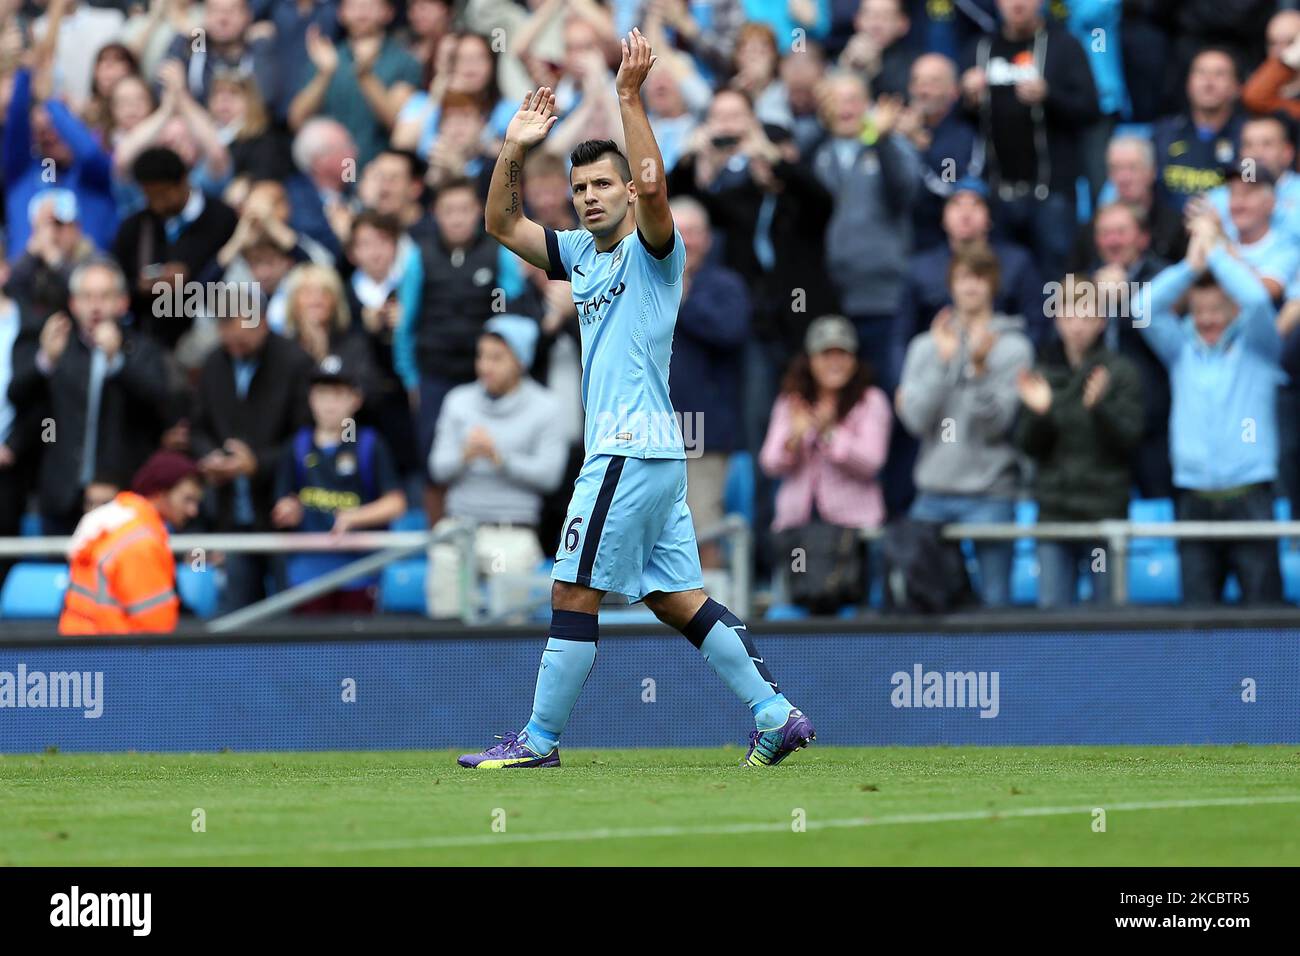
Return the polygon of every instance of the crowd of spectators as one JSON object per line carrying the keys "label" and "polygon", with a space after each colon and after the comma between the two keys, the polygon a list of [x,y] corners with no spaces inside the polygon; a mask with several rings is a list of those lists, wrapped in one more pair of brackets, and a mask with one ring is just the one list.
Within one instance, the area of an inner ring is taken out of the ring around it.
{"label": "crowd of spectators", "polygon": [[[1300,178],[1295,169],[1300,102],[1300,13],[1289,0],[151,0],[0,0],[0,181],[4,228],[0,278],[0,536],[14,535],[30,508],[46,534],[67,534],[160,447],[191,456],[208,488],[197,529],[227,532],[381,527],[408,510],[480,522],[479,570],[526,569],[555,548],[581,451],[579,328],[568,285],[517,258],[484,232],[483,202],[504,131],[526,90],[552,86],[561,119],[523,166],[526,213],[550,229],[579,228],[568,190],[569,151],[585,139],[623,139],[613,84],[621,34],[638,25],[660,58],[643,89],[688,257],[674,347],[671,394],[688,427],[690,504],[701,531],[719,522],[731,454],[751,452],[762,570],[781,569],[787,532],[816,523],[868,528],[898,517],[947,522],[1010,521],[1017,496],[1032,494],[1045,521],[1124,517],[1131,497],[1174,498],[1181,519],[1272,518],[1274,496],[1300,496]],[[1282,599],[1274,544],[1206,541],[1181,544],[1184,598],[1216,602],[1231,570],[1249,602]],[[225,554],[223,607],[236,608],[331,564]],[[1040,604],[1068,604],[1094,548],[1067,542],[1040,545]],[[976,546],[983,602],[1008,602],[1011,544]],[[458,552],[431,554],[430,611],[455,614]],[[314,609],[370,608],[363,582]],[[704,544],[705,567],[721,563],[716,544]]]}

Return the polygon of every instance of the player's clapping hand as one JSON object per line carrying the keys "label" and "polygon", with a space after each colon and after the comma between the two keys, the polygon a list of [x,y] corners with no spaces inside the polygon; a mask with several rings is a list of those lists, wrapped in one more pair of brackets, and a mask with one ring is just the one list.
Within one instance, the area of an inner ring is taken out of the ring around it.
{"label": "player's clapping hand", "polygon": [[1082,400],[1084,407],[1091,410],[1099,403],[1106,393],[1110,380],[1109,371],[1105,366],[1099,365],[1092,369],[1085,382]]}
{"label": "player's clapping hand", "polygon": [[555,94],[548,86],[526,93],[522,105],[509,124],[506,133],[506,141],[528,148],[542,141],[558,119],[555,109]]}
{"label": "player's clapping hand", "polygon": [[1018,82],[1015,87],[1016,96],[1024,104],[1032,106],[1041,103],[1047,96],[1047,84],[1043,76],[1039,75],[1031,78],[1024,79]]}
{"label": "player's clapping hand", "polygon": [[969,334],[968,340],[969,358],[976,374],[984,374],[987,359],[998,338],[998,334],[985,323]]}
{"label": "player's clapping hand", "polygon": [[952,360],[956,353],[959,345],[959,338],[955,328],[951,307],[944,307],[936,315],[931,324],[930,331],[941,361],[946,364]]}
{"label": "player's clapping hand", "polygon": [[300,500],[295,496],[284,496],[276,502],[271,512],[271,522],[273,527],[282,529],[296,527],[301,524],[303,517],[303,510]]}
{"label": "player's clapping hand", "polygon": [[615,82],[617,92],[620,97],[637,96],[650,70],[658,58],[652,54],[650,42],[635,27],[629,34],[621,40],[622,58]]}
{"label": "player's clapping hand", "polygon": [[72,320],[64,313],[59,311],[46,320],[39,337],[39,352],[51,366],[57,364],[65,352],[72,329]]}
{"label": "player's clapping hand", "polygon": [[95,348],[104,354],[107,360],[112,361],[121,349],[123,339],[120,328],[115,321],[101,321],[95,325],[92,335],[92,338]]}
{"label": "player's clapping hand", "polygon": [[338,66],[338,53],[332,41],[320,31],[316,25],[307,28],[305,40],[306,50],[309,58],[319,73],[332,76],[336,71]]}
{"label": "player's clapping hand", "polygon": [[1019,371],[1017,378],[1017,388],[1020,399],[1024,405],[1036,414],[1043,415],[1049,411],[1052,403],[1052,395],[1050,385],[1041,373],[1026,368]]}
{"label": "player's clapping hand", "polygon": [[873,122],[878,135],[882,137],[886,136],[893,132],[901,119],[905,105],[902,96],[883,95],[878,97],[872,115]]}
{"label": "player's clapping hand", "polygon": [[801,395],[791,395],[790,400],[790,417],[789,436],[787,440],[787,448],[792,451],[798,448],[803,442],[808,433],[815,427],[815,420],[813,412],[806,400]]}
{"label": "player's clapping hand", "polygon": [[475,426],[468,432],[463,452],[463,458],[466,464],[479,456],[499,465],[500,458],[491,436],[486,429],[481,426]]}

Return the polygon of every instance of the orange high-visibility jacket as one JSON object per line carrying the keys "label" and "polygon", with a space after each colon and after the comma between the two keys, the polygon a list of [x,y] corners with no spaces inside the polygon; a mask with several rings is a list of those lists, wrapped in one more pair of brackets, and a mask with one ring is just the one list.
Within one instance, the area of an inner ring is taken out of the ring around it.
{"label": "orange high-visibility jacket", "polygon": [[121,492],[112,501],[86,514],[76,528],[69,553],[69,584],[59,625],[60,634],[169,632],[175,629],[180,605],[175,588],[175,566],[169,547],[169,535],[160,514],[147,500],[131,492]]}

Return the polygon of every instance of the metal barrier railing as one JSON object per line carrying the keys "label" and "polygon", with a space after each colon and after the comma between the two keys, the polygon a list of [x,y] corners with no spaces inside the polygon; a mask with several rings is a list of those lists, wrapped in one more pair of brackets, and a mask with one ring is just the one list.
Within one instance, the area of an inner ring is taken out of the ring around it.
{"label": "metal barrier railing", "polygon": [[[248,554],[371,552],[339,568],[208,622],[207,630],[224,634],[284,613],[357,578],[369,575],[396,561],[425,551],[434,544],[452,543],[460,555],[457,589],[463,624],[491,623],[481,620],[475,590],[477,562],[475,552],[475,525],[470,522],[448,521],[435,530],[398,532],[351,532],[339,535],[316,533],[177,534],[169,537],[172,553],[194,557],[222,552]],[[748,615],[751,597],[752,533],[744,517],[729,514],[719,525],[699,536],[700,543],[718,540],[730,541],[729,561],[735,595],[733,610],[743,617]],[[0,538],[0,558],[66,558],[70,539],[61,535],[17,538]]]}
{"label": "metal barrier railing", "polygon": [[[480,619],[475,593],[476,567],[473,523],[450,522],[435,531],[319,533],[173,534],[169,546],[175,554],[214,553],[372,552],[340,568],[210,622],[207,628],[222,633],[273,617],[355,579],[442,542],[454,543],[460,555],[460,578],[457,583],[461,606],[461,619],[465,624],[492,623]],[[1233,540],[1300,538],[1300,521],[1251,521],[1138,523],[1120,519],[1094,522],[1047,522],[1030,525],[1011,523],[948,524],[942,531],[947,540],[1012,541],[1018,539],[1092,541],[1105,542],[1109,564],[1124,573],[1110,574],[1112,603],[1128,604],[1127,558],[1134,538]],[[724,541],[731,545],[726,564],[732,577],[732,611],[745,620],[752,610],[753,531],[742,516],[733,514],[698,537],[699,542]],[[70,537],[0,538],[0,558],[65,558]],[[872,541],[882,537],[883,529],[861,529],[862,540]]]}
{"label": "metal barrier railing", "polygon": [[[1127,560],[1132,539],[1143,538],[1221,540],[1280,539],[1300,536],[1300,521],[1189,521],[1162,523],[1104,520],[1096,522],[1044,522],[1031,525],[1000,523],[949,524],[942,530],[943,537],[949,540],[994,541],[1011,541],[1024,538],[1041,540],[1105,541],[1108,554],[1108,565],[1120,570],[1110,576],[1112,603],[1125,606],[1128,602]],[[864,540],[875,540],[882,536],[884,529],[874,528],[861,531]]]}

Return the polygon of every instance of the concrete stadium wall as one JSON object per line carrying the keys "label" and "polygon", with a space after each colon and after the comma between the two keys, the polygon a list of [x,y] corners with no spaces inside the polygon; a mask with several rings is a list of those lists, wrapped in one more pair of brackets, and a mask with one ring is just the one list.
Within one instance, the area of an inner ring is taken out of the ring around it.
{"label": "concrete stadium wall", "polygon": [[[502,730],[517,729],[527,719],[542,638],[524,635],[280,641],[60,643],[53,640],[0,647],[0,752],[79,751],[160,751],[479,748]],[[1224,629],[1204,630],[954,634],[914,633],[771,633],[756,635],[757,645],[790,698],[815,718],[819,743],[848,745],[1300,743],[1300,642],[1292,629]],[[685,640],[671,634],[604,635],[598,659],[564,739],[566,745],[588,747],[711,746],[745,741],[749,715]],[[89,700],[74,700],[72,681],[59,677],[57,692],[49,686],[53,672],[86,674]],[[968,678],[948,677],[972,672],[977,701],[963,700]]]}

